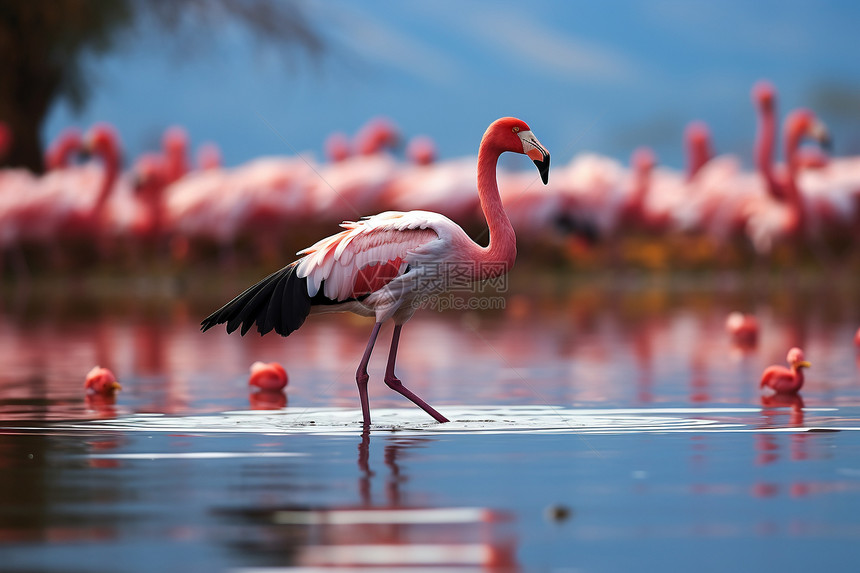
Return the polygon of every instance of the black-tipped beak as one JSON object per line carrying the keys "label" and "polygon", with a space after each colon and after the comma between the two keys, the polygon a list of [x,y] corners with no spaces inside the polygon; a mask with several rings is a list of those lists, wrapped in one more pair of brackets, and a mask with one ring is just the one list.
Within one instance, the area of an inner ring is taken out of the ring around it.
{"label": "black-tipped beak", "polygon": [[547,152],[542,152],[542,159],[538,160],[534,160],[534,163],[538,169],[540,175],[543,183],[546,185],[548,183],[548,179],[550,163],[550,156]]}

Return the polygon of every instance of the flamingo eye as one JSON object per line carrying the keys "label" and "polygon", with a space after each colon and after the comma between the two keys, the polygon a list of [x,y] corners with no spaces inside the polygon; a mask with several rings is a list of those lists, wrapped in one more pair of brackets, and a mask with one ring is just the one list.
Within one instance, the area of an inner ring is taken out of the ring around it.
{"label": "flamingo eye", "polygon": [[512,130],[515,134],[516,133],[520,131],[520,127],[518,126],[513,126]]}

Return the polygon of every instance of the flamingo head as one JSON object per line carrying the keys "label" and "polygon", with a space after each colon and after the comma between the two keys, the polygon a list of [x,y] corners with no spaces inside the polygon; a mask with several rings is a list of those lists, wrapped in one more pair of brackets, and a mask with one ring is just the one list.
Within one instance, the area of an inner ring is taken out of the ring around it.
{"label": "flamingo head", "polygon": [[222,162],[222,157],[220,149],[215,143],[208,142],[200,146],[197,153],[197,163],[199,168],[205,170],[221,168]]}
{"label": "flamingo head", "polygon": [[785,137],[790,142],[799,143],[803,138],[807,137],[814,140],[826,151],[830,149],[831,143],[829,132],[826,126],[811,110],[805,108],[801,108],[792,111],[787,117],[785,121]]}
{"label": "flamingo head", "polygon": [[804,360],[804,356],[803,352],[800,348],[794,347],[789,350],[787,357],[787,361],[793,370],[798,370],[802,368],[807,368],[811,367],[811,363]]}
{"label": "flamingo head", "polygon": [[165,132],[162,141],[163,148],[169,153],[182,154],[184,155],[188,146],[188,136],[186,132],[182,127],[176,126],[171,126]]}
{"label": "flamingo head", "polygon": [[343,133],[339,132],[335,132],[328,137],[324,143],[325,153],[328,158],[331,162],[339,162],[348,158],[351,154],[350,142],[347,136]]}
{"label": "flamingo head", "polygon": [[768,80],[759,80],[753,87],[752,94],[754,102],[757,103],[760,107],[772,110],[775,104],[776,92],[775,87]]}
{"label": "flamingo head", "polygon": [[121,385],[117,381],[113,373],[107,368],[97,366],[90,370],[86,377],[84,386],[88,394],[112,395],[117,391],[121,389]]}
{"label": "flamingo head", "polygon": [[706,123],[702,121],[693,121],[686,126],[686,137],[689,142],[694,145],[703,146],[708,144],[710,140],[710,132]]}
{"label": "flamingo head", "polygon": [[364,155],[372,155],[383,151],[386,149],[394,149],[400,144],[400,133],[396,125],[390,120],[384,117],[378,117],[371,120],[361,128],[356,136],[356,140],[355,145],[359,154]]}
{"label": "flamingo head", "polygon": [[406,153],[409,158],[416,164],[421,165],[428,165],[433,163],[436,157],[436,148],[435,144],[431,138],[424,136],[416,136],[411,140],[407,146]]}
{"label": "flamingo head", "polygon": [[104,123],[100,123],[91,128],[84,141],[84,149],[90,153],[101,157],[107,166],[118,169],[120,161],[120,154],[119,138],[113,127]]}
{"label": "flamingo head", "polygon": [[656,164],[657,161],[656,156],[652,149],[648,147],[639,147],[634,152],[631,159],[634,169],[639,172],[648,172],[652,170]]}
{"label": "flamingo head", "polygon": [[540,143],[527,124],[521,120],[511,117],[497,119],[485,132],[484,141],[489,142],[502,151],[509,151],[526,155],[535,163],[544,184],[548,183],[548,178],[550,162],[550,154]]}

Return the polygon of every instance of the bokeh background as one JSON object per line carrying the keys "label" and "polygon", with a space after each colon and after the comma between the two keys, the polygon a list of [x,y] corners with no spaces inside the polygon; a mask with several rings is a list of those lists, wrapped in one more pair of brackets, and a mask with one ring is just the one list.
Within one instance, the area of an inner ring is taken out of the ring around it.
{"label": "bokeh background", "polygon": [[[370,117],[386,114],[408,134],[427,134],[437,141],[441,158],[474,154],[482,131],[494,118],[510,114],[526,119],[561,162],[586,149],[626,161],[636,145],[652,145],[662,163],[682,167],[681,133],[688,120],[703,119],[711,126],[717,151],[749,156],[755,124],[749,89],[757,79],[768,78],[779,88],[781,110],[812,106],[830,126],[838,155],[860,152],[860,65],[857,33],[860,6],[848,0],[808,1],[718,2],[667,0],[652,2],[474,1],[467,2],[305,1],[273,2],[274,9],[301,29],[260,30],[263,23],[236,18],[229,2],[127,2],[133,15],[119,23],[107,47],[82,51],[79,61],[86,72],[88,95],[76,109],[65,100],[53,101],[40,133],[48,142],[67,126],[109,121],[118,128],[130,157],[157,146],[164,128],[177,123],[186,127],[194,142],[214,141],[221,147],[226,164],[234,165],[258,156],[309,151],[320,155],[325,137],[334,130],[353,132]],[[244,3],[248,10],[268,3]]]}

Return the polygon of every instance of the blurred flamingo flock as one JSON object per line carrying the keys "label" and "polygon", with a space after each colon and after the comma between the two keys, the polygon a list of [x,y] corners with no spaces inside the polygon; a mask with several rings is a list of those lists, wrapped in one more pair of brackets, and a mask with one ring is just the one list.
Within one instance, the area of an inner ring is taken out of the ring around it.
{"label": "blurred flamingo flock", "polygon": [[[355,134],[334,133],[326,140],[324,161],[305,155],[262,157],[236,167],[224,167],[216,144],[201,145],[193,162],[187,132],[178,126],[164,132],[162,149],[136,157],[124,171],[121,137],[109,124],[97,124],[84,133],[70,127],[51,144],[44,157],[48,172],[40,176],[18,168],[0,171],[0,242],[5,272],[125,260],[168,260],[181,264],[203,259],[273,265],[290,261],[292,252],[330,232],[338,222],[388,210],[428,210],[443,213],[479,237],[483,226],[475,190],[476,158],[436,159],[436,143],[423,135],[407,139],[389,119],[374,118]],[[794,263],[804,257],[822,262],[857,262],[860,237],[860,157],[829,157],[827,130],[811,109],[794,109],[780,121],[775,87],[764,80],[753,86],[751,100],[757,111],[759,124],[750,126],[753,158],[716,154],[705,123],[692,121],[682,137],[688,164],[684,171],[663,167],[647,146],[634,150],[628,166],[610,157],[583,152],[553,167],[548,186],[538,185],[535,173],[501,168],[499,186],[522,247],[534,254],[584,267],[623,263],[658,268],[680,265],[739,266],[764,257]],[[0,128],[0,154],[14,145],[14,134]]]}

